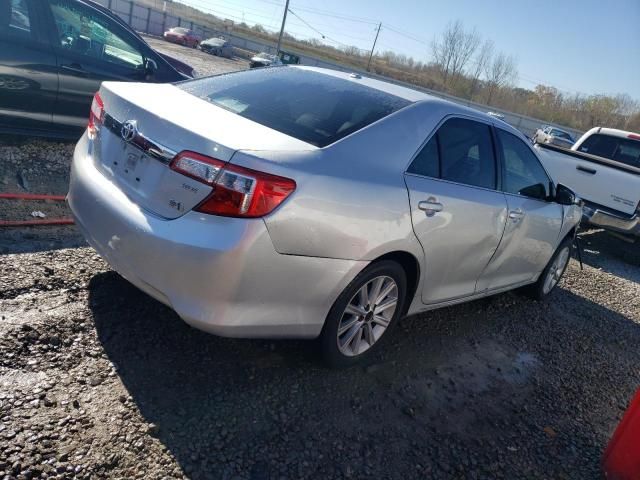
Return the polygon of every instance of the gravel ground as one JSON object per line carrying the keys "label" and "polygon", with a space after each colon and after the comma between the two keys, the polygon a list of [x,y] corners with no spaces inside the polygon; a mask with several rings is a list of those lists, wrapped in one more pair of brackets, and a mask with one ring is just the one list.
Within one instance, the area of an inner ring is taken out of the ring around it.
{"label": "gravel ground", "polygon": [[170,310],[134,288],[105,265],[88,247],[2,256],[0,274],[0,476],[27,478],[235,478],[268,479],[291,478],[600,478],[599,461],[607,441],[640,380],[640,289],[636,251],[625,244],[614,244],[618,252],[629,247],[629,255],[613,256],[599,249],[613,241],[601,232],[589,232],[584,272],[572,261],[565,280],[549,301],[538,303],[512,293],[403,320],[385,349],[369,366],[334,372],[320,366],[313,341],[248,341],[218,338],[190,328]]}
{"label": "gravel ground", "polygon": [[232,72],[249,68],[249,63],[247,59],[236,57],[230,59],[214,56],[203,52],[199,50],[168,42],[160,38],[146,35],[142,37],[156,50],[171,56],[192,66],[196,71],[197,76],[204,76]]}
{"label": "gravel ground", "polygon": [[[21,137],[0,136],[0,193],[29,193],[65,195],[68,188],[70,163],[74,146],[72,142],[61,142]],[[0,227],[0,254],[44,250],[85,245],[84,240],[74,226],[40,226],[38,227]],[[41,212],[46,215],[46,219],[69,217],[70,213],[64,202],[11,200],[0,200],[0,220],[33,220],[32,212]]]}

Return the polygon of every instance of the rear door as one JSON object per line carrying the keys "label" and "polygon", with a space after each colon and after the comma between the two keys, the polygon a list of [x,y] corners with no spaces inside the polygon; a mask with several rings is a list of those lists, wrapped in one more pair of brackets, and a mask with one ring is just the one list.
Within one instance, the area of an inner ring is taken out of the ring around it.
{"label": "rear door", "polygon": [[44,3],[31,0],[0,0],[0,125],[12,128],[32,128],[46,130],[51,128],[52,113],[56,98],[58,86],[58,76],[56,70],[56,58],[44,34],[39,13]]}
{"label": "rear door", "polygon": [[49,0],[48,16],[53,30],[52,42],[57,56],[60,82],[58,99],[53,116],[54,123],[75,127],[85,126],[93,94],[98,90],[101,82],[107,80],[130,81],[141,81],[145,80],[144,56],[139,41],[122,27],[102,13],[79,2],[68,0]]}
{"label": "rear door", "polygon": [[502,163],[502,179],[501,186],[508,204],[508,216],[502,241],[492,260],[478,283],[478,291],[491,290],[529,282],[544,269],[552,255],[562,227],[563,207],[551,201],[551,182],[540,162],[528,145],[515,135],[496,127],[498,153]]}
{"label": "rear door", "polygon": [[405,179],[409,192],[413,228],[424,249],[425,263],[422,299],[425,304],[439,303],[471,295],[475,292],[476,282],[495,252],[501,240],[507,216],[507,204],[504,194],[497,190],[498,173],[490,125],[476,120],[454,117],[446,120],[415,157],[405,175]]}

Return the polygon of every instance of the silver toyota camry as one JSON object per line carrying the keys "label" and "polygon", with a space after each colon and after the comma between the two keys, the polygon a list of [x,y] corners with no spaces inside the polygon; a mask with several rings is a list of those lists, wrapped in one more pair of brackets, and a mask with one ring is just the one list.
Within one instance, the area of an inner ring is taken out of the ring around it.
{"label": "silver toyota camry", "polygon": [[336,71],[303,67],[279,67],[240,72],[169,85],[104,82],[94,98],[87,130],[75,148],[68,201],[79,226],[89,242],[116,271],[146,293],[174,309],[190,325],[218,335],[234,337],[319,337],[325,359],[332,365],[350,365],[375,352],[403,316],[522,287],[534,297],[543,298],[556,286],[568,263],[573,236],[582,210],[571,190],[553,183],[524,136],[503,122],[481,113],[390,83]]}

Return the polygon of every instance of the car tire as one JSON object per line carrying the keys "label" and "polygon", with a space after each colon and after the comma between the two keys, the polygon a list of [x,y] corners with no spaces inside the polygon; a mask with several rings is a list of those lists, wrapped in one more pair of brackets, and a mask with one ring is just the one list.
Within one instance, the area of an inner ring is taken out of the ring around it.
{"label": "car tire", "polygon": [[524,288],[524,293],[531,298],[538,300],[542,300],[551,294],[560,281],[565,272],[571,257],[571,251],[573,242],[573,238],[570,236],[563,240],[556,250],[545,268],[535,283]]}
{"label": "car tire", "polygon": [[403,314],[407,288],[406,274],[402,266],[393,261],[383,260],[370,265],[356,276],[335,301],[327,317],[319,340],[323,358],[326,364],[334,368],[348,367],[363,362],[379,349],[390,335],[399,318]]}

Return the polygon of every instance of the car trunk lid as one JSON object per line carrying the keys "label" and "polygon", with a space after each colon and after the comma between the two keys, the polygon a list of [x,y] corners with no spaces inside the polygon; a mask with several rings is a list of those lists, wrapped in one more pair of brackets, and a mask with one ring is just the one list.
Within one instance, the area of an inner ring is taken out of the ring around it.
{"label": "car trunk lid", "polygon": [[99,93],[104,106],[103,123],[94,139],[92,153],[97,168],[143,209],[168,219],[177,218],[202,202],[213,191],[211,187],[170,169],[170,162],[178,152],[186,150],[197,152],[228,163],[237,150],[295,150],[314,149],[314,147],[204,101],[171,85],[156,85],[104,82]]}

